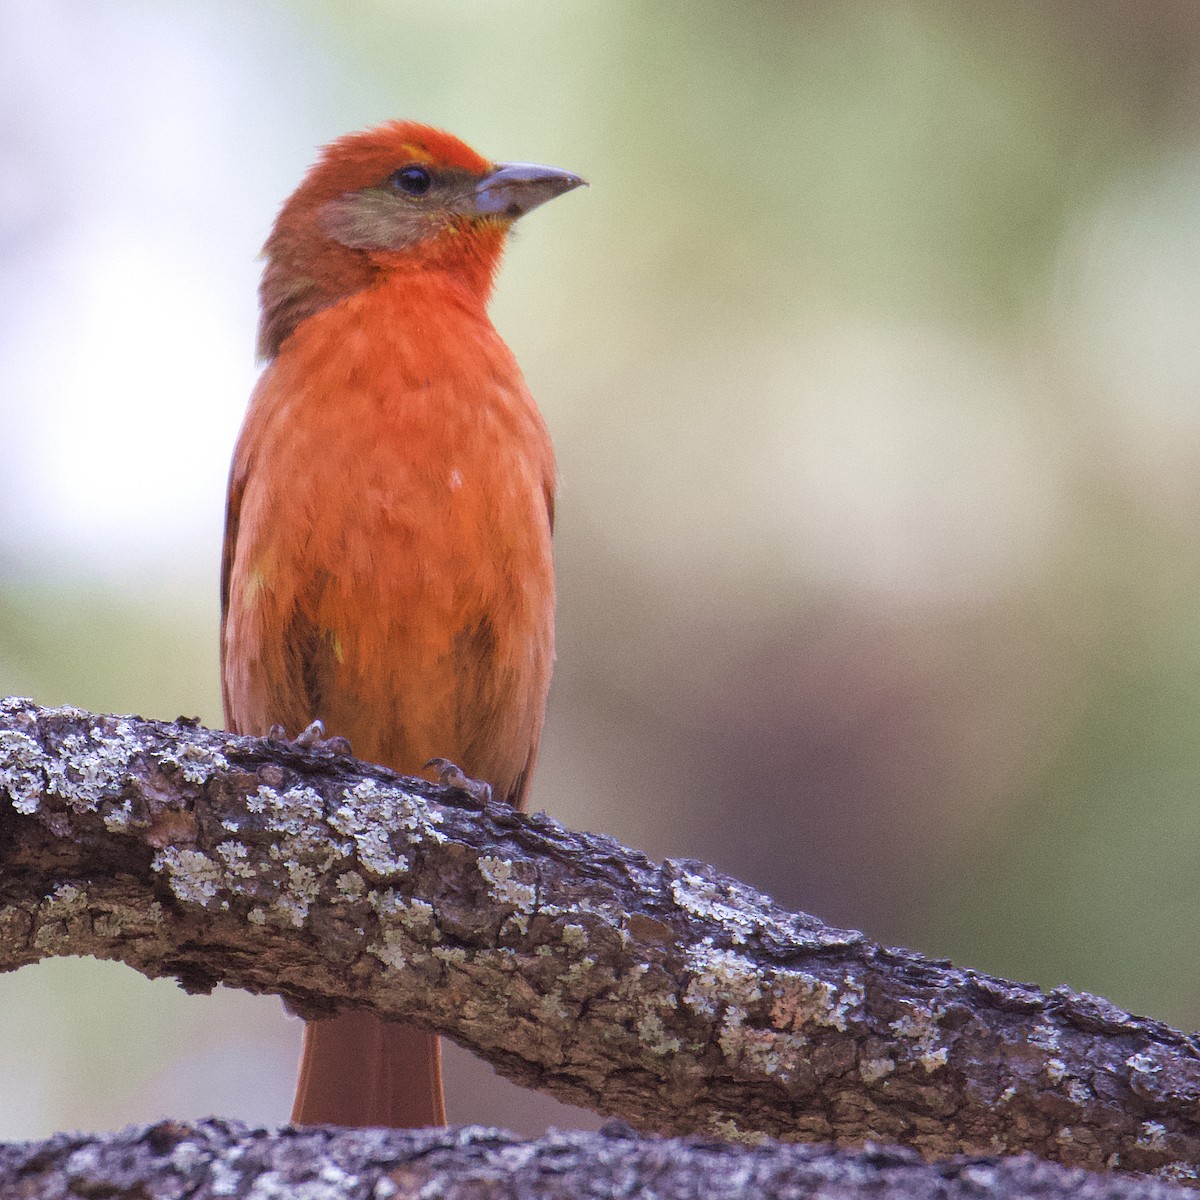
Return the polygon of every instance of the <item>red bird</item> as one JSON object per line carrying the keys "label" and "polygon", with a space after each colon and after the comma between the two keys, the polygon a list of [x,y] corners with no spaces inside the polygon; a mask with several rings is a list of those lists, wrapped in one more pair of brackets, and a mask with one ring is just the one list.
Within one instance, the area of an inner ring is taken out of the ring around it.
{"label": "red bird", "polygon": [[[576,175],[546,166],[489,163],[453,136],[415,123],[394,122],[332,142],[281,210],[264,250],[259,351],[268,362],[252,396],[234,456],[229,483],[222,577],[222,679],[226,722],[234,731],[263,735],[277,725],[294,732],[319,719],[361,757],[412,775],[437,756],[449,760],[514,806],[523,804],[534,768],[553,663],[554,585],[551,550],[556,475],[551,439],[513,357],[485,312],[507,233],[517,217],[584,182]],[[308,1025],[293,1118],[298,1123],[415,1126],[445,1122],[438,1038],[412,1027],[352,1012]]]}

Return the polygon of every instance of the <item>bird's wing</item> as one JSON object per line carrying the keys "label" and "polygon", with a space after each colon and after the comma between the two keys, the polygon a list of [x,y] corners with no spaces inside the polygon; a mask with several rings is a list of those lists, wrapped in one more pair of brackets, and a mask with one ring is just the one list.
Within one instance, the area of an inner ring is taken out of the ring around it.
{"label": "bird's wing", "polygon": [[231,709],[226,676],[226,626],[229,612],[230,590],[236,552],[242,501],[249,472],[249,463],[239,451],[234,456],[228,485],[220,584],[220,648],[222,683],[222,697],[226,721],[230,720]]}

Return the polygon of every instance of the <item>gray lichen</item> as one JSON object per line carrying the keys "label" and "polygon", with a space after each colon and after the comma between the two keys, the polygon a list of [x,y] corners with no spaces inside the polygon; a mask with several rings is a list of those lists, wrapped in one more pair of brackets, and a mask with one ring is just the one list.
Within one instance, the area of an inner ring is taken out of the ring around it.
{"label": "gray lichen", "polygon": [[1200,1156],[1200,1130],[1191,1108],[1200,1089],[1200,1044],[1088,997],[1032,989],[875,946],[860,935],[777,909],[767,898],[697,863],[654,863],[605,839],[565,830],[543,815],[524,817],[362,765],[211,731],[6,702],[0,709],[0,791],[9,801],[12,838],[0,851],[22,867],[0,883],[0,968],[51,954],[88,953],[121,958],[149,974],[172,973],[197,990],[217,982],[284,994],[299,1011],[319,1015],[349,1004],[444,1030],[522,1080],[646,1125],[751,1140],[764,1136],[905,1140],[927,1152],[1028,1148],[1067,1161],[1186,1176]]}
{"label": "gray lichen", "polygon": [[1056,1200],[1172,1200],[1187,1194],[1168,1182],[1117,1178],[1069,1170],[1028,1157],[927,1163],[909,1150],[873,1146],[858,1152],[830,1147],[788,1146],[760,1138],[729,1118],[714,1132],[739,1145],[666,1139],[640,1140],[627,1131],[609,1129],[598,1134],[554,1131],[533,1141],[497,1130],[467,1127],[423,1130],[248,1130],[231,1122],[212,1119],[193,1125],[175,1121],[99,1135],[60,1135],[45,1142],[0,1148],[0,1194],[59,1196],[65,1183],[75,1196],[229,1197],[233,1200],[393,1200],[397,1197],[526,1199],[573,1196],[650,1196],[670,1200],[707,1196],[768,1200],[779,1196],[908,1200],[936,1196],[949,1200],[997,1200],[1017,1196]]}

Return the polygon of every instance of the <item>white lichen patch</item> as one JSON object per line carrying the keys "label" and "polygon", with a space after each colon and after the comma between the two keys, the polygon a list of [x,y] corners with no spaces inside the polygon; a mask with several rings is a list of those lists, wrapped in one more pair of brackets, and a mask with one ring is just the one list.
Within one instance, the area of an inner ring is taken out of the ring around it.
{"label": "white lichen patch", "polygon": [[24,908],[13,905],[6,905],[0,908],[0,936],[4,936],[14,930],[24,930],[28,925],[28,914]]}
{"label": "white lichen patch", "polygon": [[687,955],[687,964],[691,977],[684,995],[684,1003],[698,1013],[714,1017],[723,1005],[727,1013],[741,1014],[739,1019],[744,1018],[746,1008],[762,997],[761,978],[754,962],[735,952],[714,947],[708,938],[703,942],[690,948]]}
{"label": "white lichen patch", "polygon": [[102,820],[106,829],[111,832],[122,832],[128,830],[134,822],[133,805],[131,800],[127,799],[118,804],[106,806]]}
{"label": "white lichen patch", "polygon": [[367,900],[380,919],[382,927],[378,939],[367,947],[368,952],[387,965],[397,969],[409,963],[415,954],[427,952],[421,949],[421,943],[432,944],[441,940],[441,932],[437,926],[436,911],[432,905],[420,899],[410,900],[392,889],[368,892]]}
{"label": "white lichen patch", "polygon": [[310,866],[300,863],[291,862],[286,865],[288,876],[289,885],[293,891],[310,899],[316,899],[318,875],[316,871]]}
{"label": "white lichen patch", "polygon": [[302,926],[309,913],[312,903],[318,899],[320,877],[313,868],[301,863],[289,862],[286,866],[288,877],[288,892],[276,898],[274,907],[288,918],[295,927]]}
{"label": "white lichen patch", "polygon": [[183,743],[174,755],[162,755],[160,762],[163,767],[177,770],[185,781],[199,785],[205,784],[216,773],[229,769],[228,759],[219,751],[189,743]]}
{"label": "white lichen patch", "polygon": [[[53,754],[46,753],[34,737],[18,729],[0,730],[0,788],[11,796],[16,810],[29,816],[37,810],[44,794],[59,795],[74,811],[91,811],[116,798],[127,782],[127,767],[136,747],[133,727],[128,720],[117,719],[112,722],[112,733],[104,732],[98,723],[91,724],[87,734],[72,732],[63,737]],[[32,714],[23,713],[21,704],[7,704],[4,711],[15,714],[18,721],[25,718],[30,729],[37,728]],[[47,713],[82,720],[92,720],[90,713],[64,708]]]}
{"label": "white lichen patch", "polygon": [[502,938],[527,935],[529,931],[529,916],[524,913],[514,913],[503,922],[497,934]]}
{"label": "white lichen patch", "polygon": [[568,950],[575,951],[581,951],[585,949],[588,941],[586,928],[578,924],[570,923],[563,926],[561,933],[561,940]]}
{"label": "white lichen patch", "polygon": [[[332,845],[326,827],[324,802],[320,793],[310,786],[298,785],[281,790],[264,783],[254,793],[247,796],[246,803],[251,813],[268,815],[278,839],[269,849],[270,857],[285,864],[292,859],[328,854]],[[331,848],[336,852],[342,849],[335,841]]]}
{"label": "white lichen patch", "polygon": [[[231,896],[268,887],[273,894],[268,908],[255,907],[248,918],[256,924],[266,924],[270,916],[296,927],[302,926],[319,894],[320,870],[302,860],[310,845],[323,856],[322,867],[331,856],[330,850],[305,834],[302,838],[283,837],[280,842],[270,845],[266,856],[236,838],[228,838],[219,843],[210,855],[198,849],[168,845],[158,852],[153,861],[154,868],[164,874],[172,891],[180,900],[207,908],[229,909]],[[278,877],[281,866],[285,885],[280,888]]]}
{"label": "white lichen patch", "polygon": [[1045,1063],[1043,1069],[1044,1073],[1051,1082],[1056,1083],[1061,1082],[1066,1075],[1067,1069],[1066,1063],[1062,1060],[1057,1058],[1050,1058]]}
{"label": "white lichen patch", "polygon": [[[332,1163],[323,1164],[318,1175],[321,1182],[330,1185],[336,1190],[335,1194],[339,1196],[352,1194],[352,1190],[356,1188],[359,1183],[359,1176]],[[295,1195],[294,1186],[289,1184],[287,1191],[283,1195]]]}
{"label": "white lichen patch", "polygon": [[735,1007],[725,1010],[716,1041],[726,1059],[743,1070],[763,1078],[773,1078],[786,1083],[794,1074],[792,1067],[800,1050],[807,1044],[808,1040],[803,1034],[782,1034],[775,1031],[756,1028],[746,1024],[746,1015],[743,1009]]}
{"label": "white lichen patch", "polygon": [[593,959],[583,958],[570,964],[562,975],[565,985],[575,985],[581,983],[595,970],[597,965]]}
{"label": "white lichen patch", "polygon": [[247,846],[242,842],[234,840],[225,840],[216,847],[216,852],[225,864],[225,870],[231,877],[244,879],[253,878],[257,873],[257,868],[255,862],[251,860]]}
{"label": "white lichen patch", "polygon": [[376,828],[363,831],[354,838],[355,853],[364,870],[377,877],[385,877],[406,873],[410,868],[410,860],[406,854],[393,852],[386,828]]}
{"label": "white lichen patch", "polygon": [[1133,1073],[1147,1075],[1160,1073],[1163,1065],[1153,1054],[1143,1051],[1130,1056],[1125,1060],[1125,1064]]}
{"label": "white lichen patch", "polygon": [[48,956],[55,954],[68,938],[70,931],[65,921],[43,921],[38,927],[33,939],[33,947],[42,954]]}
{"label": "white lichen patch", "polygon": [[1157,1151],[1165,1151],[1167,1147],[1167,1133],[1166,1126],[1160,1121],[1146,1121],[1141,1123],[1137,1140],[1137,1145],[1144,1148]]}
{"label": "white lichen patch", "polygon": [[707,1129],[718,1138],[725,1141],[747,1145],[755,1145],[764,1142],[768,1135],[757,1130],[744,1130],[731,1118],[712,1119],[707,1124]]}
{"label": "white lichen patch", "polygon": [[894,1071],[896,1065],[894,1059],[886,1056],[879,1056],[861,1059],[858,1068],[859,1074],[864,1083],[869,1085],[877,1082]]}
{"label": "white lichen patch", "polygon": [[310,905],[302,896],[296,896],[284,893],[277,896],[271,906],[271,911],[283,920],[284,924],[293,925],[299,930],[307,918]]}
{"label": "white lichen patch", "polygon": [[356,899],[364,895],[366,891],[366,885],[361,875],[354,871],[348,871],[339,875],[335,881],[339,894],[347,898]]}
{"label": "white lichen patch", "polygon": [[212,908],[226,882],[226,872],[221,864],[197,850],[168,846],[156,853],[153,862],[154,869],[165,875],[168,885],[179,900],[206,908]]}
{"label": "white lichen patch", "polygon": [[510,860],[483,854],[476,863],[480,874],[489,885],[490,894],[500,903],[512,905],[520,913],[532,913],[535,907],[537,895],[535,887],[514,877],[513,864]]}
{"label": "white lichen patch", "polygon": [[379,878],[408,872],[411,862],[405,853],[394,850],[391,844],[391,831],[405,831],[408,844],[416,844],[419,839],[414,833],[440,841],[446,838],[433,827],[443,819],[437,812],[422,813],[414,800],[400,793],[383,789],[374,780],[365,780],[343,792],[343,802],[335,807],[329,819],[330,826],[352,842],[353,850],[365,872]]}
{"label": "white lichen patch", "polygon": [[398,929],[383,929],[381,939],[366,947],[369,952],[387,966],[397,970],[403,969],[411,961],[408,952],[409,941]]}
{"label": "white lichen patch", "polygon": [[[684,1004],[701,1015],[720,1018],[715,1040],[726,1059],[749,1073],[785,1084],[792,1079],[810,1041],[809,1035],[801,1028],[785,1030],[761,1026],[750,1019],[750,1008],[765,997],[770,998],[775,985],[752,961],[732,950],[717,949],[706,939],[688,952],[687,960],[692,976],[683,995]],[[825,1025],[832,1022],[828,1014],[836,1006],[836,997],[831,993],[824,995],[820,1008]],[[822,991],[811,987],[806,992],[810,1000]]]}
{"label": "white lichen patch", "polygon": [[34,945],[42,952],[53,953],[59,945],[71,935],[70,922],[85,917],[88,900],[86,891],[71,884],[58,885],[50,895],[46,896],[39,915],[40,923],[34,938]]}
{"label": "white lichen patch", "polygon": [[[366,779],[344,793],[346,804],[338,809],[335,815],[357,830],[364,821],[406,831],[411,843],[428,837],[440,843],[447,839],[435,827],[445,821],[440,812],[414,797],[395,789],[384,788],[373,780]],[[342,831],[350,835],[351,827]]]}
{"label": "white lichen patch", "polygon": [[60,742],[55,756],[46,758],[43,763],[48,792],[61,796],[74,811],[96,811],[106,801],[116,798],[126,781],[127,769],[136,747],[133,727],[127,720],[117,719],[114,723],[114,735],[108,735],[93,725],[88,736],[78,733],[67,734]]}
{"label": "white lichen patch", "polygon": [[692,973],[682,1000],[693,1012],[708,1016],[721,1016],[716,1041],[729,1061],[739,1062],[765,1078],[787,1080],[792,1074],[791,1066],[808,1039],[801,1033],[784,1033],[755,1027],[748,1021],[750,1005],[762,1000],[764,980],[756,965],[735,950],[718,949],[707,939],[688,951],[688,970]]}
{"label": "white lichen patch", "polygon": [[49,914],[60,916],[65,912],[76,911],[86,908],[87,904],[87,891],[72,884],[61,884],[46,898],[45,911]]}
{"label": "white lichen patch", "polygon": [[182,1141],[172,1151],[167,1161],[173,1169],[182,1174],[188,1174],[199,1164],[207,1159],[208,1154],[201,1150],[194,1142]]}
{"label": "white lichen patch", "polygon": [[838,992],[835,1003],[830,1013],[830,1022],[834,1028],[844,1032],[848,1029],[851,1018],[855,1016],[861,1017],[865,1002],[865,991],[861,983],[854,979],[846,979]]}
{"label": "white lichen patch", "polygon": [[[299,785],[280,790],[268,784],[260,784],[256,792],[246,798],[250,812],[269,816],[277,838],[267,846],[264,860],[261,851],[244,855],[225,842],[218,850],[228,867],[230,878],[248,879],[258,875],[270,883],[282,872],[283,886],[274,885],[275,894],[267,913],[295,927],[303,926],[313,905],[319,899],[321,878],[352,851],[351,845],[329,837],[323,797],[313,787]],[[359,895],[362,890],[362,880],[355,872],[343,872],[339,880],[359,879]],[[262,862],[256,871],[256,861]]]}
{"label": "white lichen patch", "polygon": [[584,915],[595,917],[598,922],[617,933],[623,947],[627,948],[637,941],[625,926],[626,914],[617,906],[612,904],[598,903],[585,897],[574,897],[569,907],[564,907],[547,901],[543,895],[537,904],[537,912],[539,916],[549,918],[568,917],[573,925]]}
{"label": "white lichen patch", "polygon": [[637,1024],[637,1036],[643,1046],[656,1056],[662,1057],[679,1052],[682,1046],[681,1041],[668,1033],[661,1017],[655,1013],[644,1013]]}
{"label": "white lichen patch", "polygon": [[785,1030],[797,1029],[808,1023],[834,1028],[845,1033],[853,1016],[860,1015],[866,995],[861,984],[853,978],[846,978],[839,984],[802,971],[778,971],[771,982],[771,1023],[776,1029]]}
{"label": "white lichen patch", "polygon": [[1072,1077],[1066,1083],[1064,1089],[1069,1099],[1074,1103],[1082,1105],[1091,1101],[1094,1097],[1093,1091],[1089,1085],[1080,1079]]}
{"label": "white lichen patch", "polygon": [[1193,1183],[1200,1178],[1200,1168],[1190,1163],[1176,1160],[1166,1164],[1151,1173],[1156,1177],[1171,1181],[1185,1183]]}
{"label": "white lichen patch", "polygon": [[1057,1027],[1043,1019],[1039,1024],[1032,1027],[1027,1034],[1027,1041],[1031,1044],[1055,1053],[1061,1049],[1060,1033]]}
{"label": "white lichen patch", "polygon": [[946,1065],[949,1052],[948,1047],[942,1044],[939,1023],[945,1011],[935,1003],[931,1003],[927,1008],[915,1003],[903,1002],[907,1010],[903,1015],[890,1023],[890,1027],[899,1037],[910,1039],[914,1044],[914,1056],[917,1063],[928,1073]]}
{"label": "white lichen patch", "polygon": [[324,802],[319,792],[306,785],[295,786],[280,790],[267,784],[261,784],[256,792],[247,798],[247,807],[254,813],[271,813],[285,834],[294,835],[304,833],[314,825],[322,824],[324,820]]}
{"label": "white lichen patch", "polygon": [[[213,1196],[234,1196],[241,1190],[242,1176],[218,1157],[212,1157],[208,1167],[208,1189]],[[263,1177],[261,1176],[255,1181],[256,1187]],[[265,1194],[261,1200],[267,1200]]]}
{"label": "white lichen patch", "polygon": [[713,882],[695,874],[684,872],[682,877],[671,882],[672,897],[678,907],[701,920],[721,925],[731,942],[736,945],[746,944],[747,938],[761,928],[761,919],[752,911],[747,911],[730,904]]}
{"label": "white lichen patch", "polygon": [[1,730],[0,735],[0,791],[7,792],[16,811],[30,816],[37,811],[46,785],[46,763],[41,746],[33,737],[16,730]]}
{"label": "white lichen patch", "polygon": [[394,918],[404,909],[407,904],[405,897],[391,888],[380,891],[374,889],[367,894],[368,901],[372,908],[381,918],[388,919]]}
{"label": "white lichen patch", "polygon": [[[644,1047],[657,1057],[679,1052],[685,1045],[668,1030],[665,1018],[678,1011],[678,1003],[672,980],[660,970],[654,971],[647,963],[635,963],[620,972],[612,986],[606,988],[608,996],[628,1018],[622,1018],[623,1030],[614,1029],[611,1036],[618,1039],[632,1032]],[[591,983],[589,978],[598,965],[594,960],[584,958],[571,963],[562,972],[553,991],[555,1000],[562,998],[568,1014],[578,1012],[579,1002],[591,995]],[[688,1049],[700,1048],[689,1043]]]}
{"label": "white lichen patch", "polygon": [[918,1060],[919,1064],[928,1074],[948,1064],[949,1051],[947,1047],[941,1046],[921,1051]]}
{"label": "white lichen patch", "polygon": [[437,925],[436,911],[432,905],[423,900],[414,898],[396,912],[397,918],[404,927],[416,937],[431,943],[435,943],[441,940],[441,932]]}
{"label": "white lichen patch", "polygon": [[557,988],[550,992],[537,997],[534,1003],[542,1020],[551,1024],[560,1024],[571,1016],[570,1012],[563,1003],[561,993]]}

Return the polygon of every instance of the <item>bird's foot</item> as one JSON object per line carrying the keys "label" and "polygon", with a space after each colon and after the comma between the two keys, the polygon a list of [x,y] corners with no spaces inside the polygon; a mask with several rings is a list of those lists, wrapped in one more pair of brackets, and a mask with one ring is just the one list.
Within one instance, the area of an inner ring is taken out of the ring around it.
{"label": "bird's foot", "polygon": [[337,756],[350,756],[352,752],[349,740],[342,736],[325,737],[325,728],[322,720],[318,719],[313,721],[292,740],[288,741],[285,727],[279,724],[272,725],[267,735],[269,741],[282,742],[293,748],[305,750],[327,751]]}
{"label": "bird's foot", "polygon": [[492,788],[489,782],[468,777],[456,764],[445,758],[436,757],[429,760],[425,765],[425,769],[436,769],[440,784],[463,792],[470,796],[481,806],[486,806],[492,798]]}

